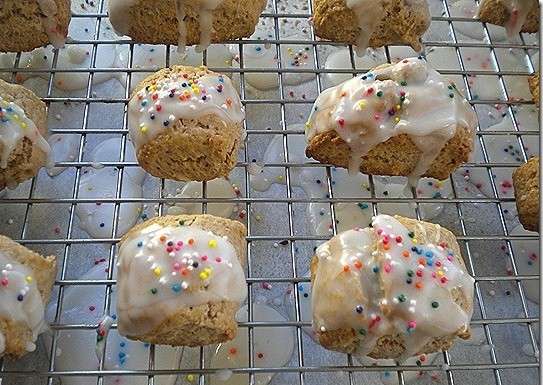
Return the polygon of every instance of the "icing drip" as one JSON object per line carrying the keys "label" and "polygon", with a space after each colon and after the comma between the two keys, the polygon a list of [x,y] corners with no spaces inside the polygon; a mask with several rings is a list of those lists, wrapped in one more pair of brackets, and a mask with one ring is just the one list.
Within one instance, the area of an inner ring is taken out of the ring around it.
{"label": "icing drip", "polygon": [[228,301],[240,303],[245,299],[247,292],[244,273],[233,246],[226,238],[218,237],[212,233],[193,226],[163,227],[155,223],[145,228],[122,243],[119,253],[118,276],[118,293],[117,308],[119,333],[123,335],[139,335],[150,331],[165,318],[180,308],[199,305],[217,301]]}
{"label": "icing drip", "polygon": [[44,16],[42,23],[45,31],[49,38],[50,43],[56,48],[63,48],[65,44],[65,40],[66,36],[64,34],[59,28],[56,16],[58,11],[57,6],[55,0],[37,0],[40,9]]}
{"label": "icing drip", "polygon": [[[404,338],[405,350],[401,359],[405,359],[415,354],[433,338],[450,335],[468,330],[471,317],[474,281],[466,272],[459,260],[462,256],[456,256],[440,238],[439,226],[436,224],[437,236],[427,244],[419,244],[411,232],[396,219],[386,215],[374,216],[371,228],[349,230],[338,235],[319,247],[316,252],[318,264],[313,283],[312,307],[314,328],[318,331],[334,330],[349,327],[358,331],[362,339],[355,353],[364,356],[373,350],[378,339],[383,336],[399,334]],[[454,302],[454,295],[460,291],[469,304],[467,312]]]}
{"label": "icing drip", "polygon": [[357,173],[363,158],[372,148],[394,136],[406,133],[421,152],[418,163],[410,176],[412,180],[424,175],[447,141],[455,135],[457,128],[462,127],[473,131],[477,122],[475,113],[453,84],[445,79],[420,58],[410,58],[393,65],[379,67],[365,74],[351,79],[335,87],[330,88],[321,93],[316,101],[306,126],[306,136],[309,141],[316,135],[334,129],[337,133],[349,146],[351,150],[350,173]]}
{"label": "icing drip", "polygon": [[96,331],[97,334],[95,351],[98,362],[101,362],[104,355],[105,346],[109,332],[111,327],[115,320],[107,314],[100,322]]}
{"label": "icing drip", "polygon": [[7,168],[10,154],[16,147],[20,140],[25,137],[32,141],[32,143],[38,146],[45,154],[49,154],[50,150],[49,144],[42,136],[33,121],[26,116],[22,108],[13,102],[9,102],[0,96],[0,144],[2,144],[2,150],[0,156],[0,168],[3,169]]}
{"label": "icing drip", "polygon": [[[213,11],[221,4],[223,0],[175,0],[175,9],[177,21],[178,37],[178,51],[182,52],[186,49],[187,31],[185,20],[186,16],[186,8],[189,4],[193,6],[198,13],[198,17],[200,34],[200,43],[197,48],[199,52],[208,48],[211,42],[213,27]],[[128,35],[130,30],[129,15],[129,8],[136,4],[137,0],[110,0],[109,9],[109,15],[112,25],[119,34]]]}
{"label": "icing drip", "polygon": [[523,26],[526,21],[527,17],[533,6],[537,4],[535,0],[508,0],[502,2],[507,8],[509,12],[509,18],[504,26],[507,32],[508,38],[511,38],[519,34]]}
{"label": "icing drip", "polygon": [[140,91],[132,97],[128,107],[130,136],[137,150],[180,119],[195,119],[210,114],[218,115],[221,119],[234,123],[241,123],[245,117],[240,99],[229,78],[225,76],[207,71],[200,71],[197,77],[191,77],[185,73],[171,73],[168,77],[164,78]]}
{"label": "icing drip", "polygon": [[359,33],[357,37],[355,50],[358,56],[363,56],[369,45],[370,38],[378,27],[385,15],[384,5],[382,0],[378,1],[379,5],[374,1],[362,0],[346,0],[346,5],[355,13],[358,23]]}
{"label": "icing drip", "polygon": [[[34,277],[32,269],[17,262],[7,255],[0,252],[0,317],[7,319],[25,323],[32,333],[32,341],[27,341],[27,350],[32,352],[35,348],[34,342],[37,338],[39,333],[45,328],[44,313],[44,305]],[[5,336],[2,335],[0,343],[1,351],[5,349]]]}

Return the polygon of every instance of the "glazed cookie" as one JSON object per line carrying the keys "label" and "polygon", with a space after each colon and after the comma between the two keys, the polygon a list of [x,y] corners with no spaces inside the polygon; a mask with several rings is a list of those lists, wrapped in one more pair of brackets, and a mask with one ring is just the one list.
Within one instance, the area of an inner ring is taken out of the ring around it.
{"label": "glazed cookie", "polygon": [[129,131],[135,148],[138,161],[143,168],[155,177],[184,181],[205,181],[228,175],[236,164],[238,148],[242,140],[244,113],[240,99],[229,78],[208,70],[204,67],[199,68],[179,66],[160,70],[140,83],[133,94],[128,107]]}
{"label": "glazed cookie", "polygon": [[44,137],[47,133],[46,122],[46,111],[45,104],[31,91],[22,86],[7,83],[0,79],[0,190],[6,187],[14,188],[20,183],[36,175],[39,169],[47,164],[50,148]]}
{"label": "glazed cookie", "polygon": [[424,176],[444,180],[461,164],[467,161],[473,148],[474,134],[477,123],[476,114],[454,85],[429,66],[427,62],[419,58],[410,58],[393,65],[385,64],[336,86],[323,91],[317,98],[306,126],[307,149],[306,155],[324,163],[346,168],[351,172],[361,171],[366,174],[408,176],[414,179]]}
{"label": "glazed cookie", "polygon": [[0,20],[2,20],[2,31],[4,38],[0,40],[0,52],[15,52],[30,51],[38,47],[51,44],[56,48],[63,47],[68,32],[68,28],[71,18],[71,4],[70,0],[5,0],[0,3]]}
{"label": "glazed cookie", "polygon": [[35,343],[38,336],[44,329],[46,325],[44,318],[45,305],[48,301],[56,275],[56,260],[54,256],[44,257],[34,252],[6,237],[0,235],[0,357],[5,356],[12,359],[16,359],[36,349]]}
{"label": "glazed cookie", "polygon": [[480,5],[478,13],[480,20],[487,23],[498,25],[505,27],[510,38],[521,32],[532,33],[539,31],[539,16],[540,8],[537,0],[483,0]]}
{"label": "glazed cookie", "polygon": [[426,0],[315,0],[313,23],[316,35],[322,38],[338,42],[356,45],[358,56],[363,56],[367,47],[375,48],[393,44],[409,44],[417,52],[422,50],[420,39],[430,25],[430,14]]}
{"label": "glazed cookie", "polygon": [[237,330],[235,314],[246,297],[247,289],[243,269],[246,250],[245,238],[246,232],[245,226],[239,222],[209,215],[181,215],[154,218],[135,227],[122,238],[119,250],[117,312],[119,333],[129,338],[151,343],[178,346],[200,346],[228,341],[235,337]]}
{"label": "glazed cookie", "polygon": [[212,43],[218,43],[253,35],[258,19],[266,4],[266,0],[198,0],[194,1],[180,0],[110,0],[109,7],[109,15],[112,25],[119,34],[130,36],[135,42],[151,44],[168,44],[177,45],[181,50],[187,45],[199,44],[202,49],[206,48]]}
{"label": "glazed cookie", "polygon": [[513,173],[513,182],[515,193],[516,205],[520,222],[526,230],[535,231],[539,231],[539,217],[540,213],[539,200],[539,157],[535,157],[516,169]]}
{"label": "glazed cookie", "polygon": [[535,75],[531,76],[528,80],[530,91],[532,95],[534,103],[538,106],[539,106],[539,96],[540,92],[539,91],[540,75],[538,71]]}
{"label": "glazed cookie", "polygon": [[380,359],[386,358],[404,360],[415,355],[445,350],[451,347],[456,337],[468,339],[470,335],[469,325],[473,310],[474,280],[466,271],[457,241],[452,233],[438,225],[397,216],[380,215],[373,218],[371,228],[349,230],[339,234],[318,248],[311,264],[313,327],[319,342],[327,349]]}

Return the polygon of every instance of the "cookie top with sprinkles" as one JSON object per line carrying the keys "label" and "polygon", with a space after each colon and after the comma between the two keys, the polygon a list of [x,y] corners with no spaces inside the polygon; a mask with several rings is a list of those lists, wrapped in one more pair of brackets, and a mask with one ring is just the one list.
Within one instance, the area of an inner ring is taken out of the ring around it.
{"label": "cookie top with sprinkles", "polygon": [[477,122],[476,114],[466,100],[457,89],[455,85],[429,66],[421,57],[405,59],[395,64],[383,65],[322,92],[316,100],[306,126],[306,135],[309,142],[319,134],[334,130],[349,146],[352,154],[352,169],[357,170],[360,165],[361,157],[368,155],[371,149],[393,137],[404,134],[408,135],[422,154],[413,175],[419,177],[424,174],[445,145],[456,133],[459,128],[474,133]]}
{"label": "cookie top with sprinkles", "polygon": [[319,247],[316,252],[318,263],[313,276],[313,290],[312,305],[314,326],[317,333],[351,327],[361,335],[360,342],[355,354],[366,355],[373,351],[379,338],[388,335],[401,335],[405,346],[404,359],[417,354],[432,338],[454,335],[463,336],[469,334],[469,323],[472,315],[473,287],[474,281],[466,271],[457,247],[447,244],[442,236],[444,230],[437,226],[430,231],[418,222],[415,229],[410,230],[396,217],[381,215],[374,217],[370,228],[349,230],[336,236]]}
{"label": "cookie top with sprinkles", "polygon": [[244,111],[238,94],[227,76],[215,73],[202,66],[197,68],[181,66],[176,66],[159,71],[146,79],[140,84],[130,100],[128,110],[130,135],[136,147],[140,147],[169,128],[174,127],[176,122],[181,119],[197,119],[210,114],[215,115],[226,122],[232,124],[239,124],[245,119]]}
{"label": "cookie top with sprinkles", "polygon": [[137,335],[151,330],[167,317],[178,309],[218,301],[226,301],[240,303],[246,298],[247,290],[243,271],[234,247],[227,239],[195,226],[163,226],[159,224],[151,224],[122,242],[119,252],[118,273],[118,292],[117,309],[119,320],[119,331],[125,335]]}
{"label": "cookie top with sprinkles", "polygon": [[[27,350],[31,351],[35,349],[33,342],[43,329],[45,324],[44,317],[44,305],[32,269],[18,262],[7,254],[0,252],[0,318],[25,323],[32,333],[32,340],[28,342]],[[6,339],[0,331],[0,338],[5,341]],[[4,350],[0,349],[0,356]]]}

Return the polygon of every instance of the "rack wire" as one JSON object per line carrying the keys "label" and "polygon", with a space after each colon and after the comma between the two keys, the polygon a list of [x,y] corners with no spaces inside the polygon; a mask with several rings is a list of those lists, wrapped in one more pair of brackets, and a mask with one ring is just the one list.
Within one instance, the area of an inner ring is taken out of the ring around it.
{"label": "rack wire", "polygon": [[[539,140],[539,131],[521,130],[513,107],[532,103],[531,101],[511,99],[504,76],[517,76],[522,82],[535,71],[529,51],[539,50],[539,45],[526,42],[523,35],[519,43],[493,42],[488,26],[472,18],[451,16],[449,0],[442,0],[443,15],[433,17],[431,21],[447,23],[451,38],[446,41],[424,41],[425,47],[448,47],[455,50],[460,70],[440,70],[444,75],[457,75],[462,77],[469,102],[475,106],[503,104],[512,122],[512,131],[478,130],[476,138],[482,149],[483,161],[466,163],[466,168],[487,170],[494,197],[465,197],[457,190],[451,176],[453,196],[449,198],[393,198],[376,196],[373,178],[369,177],[371,197],[363,200],[371,203],[374,214],[379,214],[379,204],[392,202],[415,203],[417,218],[421,218],[420,203],[442,203],[454,206],[458,220],[458,238],[464,249],[464,257],[469,271],[475,278],[476,313],[471,325],[482,326],[489,349],[481,355],[489,356],[481,363],[456,362],[451,352],[442,352],[442,364],[388,367],[358,364],[347,354],[342,364],[312,365],[305,354],[304,328],[311,325],[302,319],[298,285],[308,282],[297,262],[296,245],[303,242],[321,241],[329,238],[300,232],[294,219],[295,205],[317,202],[330,204],[332,235],[337,233],[335,203],[358,202],[360,198],[335,197],[330,164],[289,162],[288,136],[304,134],[287,128],[287,107],[310,105],[315,100],[287,97],[284,75],[312,73],[317,93],[324,89],[321,76],[329,72],[355,74],[368,70],[356,67],[352,47],[350,53],[352,69],[327,70],[323,68],[319,48],[323,46],[337,46],[341,44],[318,40],[311,30],[311,40],[288,40],[288,44],[311,46],[314,56],[313,68],[288,68],[266,69],[245,67],[243,53],[248,44],[259,44],[263,41],[248,39],[228,42],[239,46],[240,68],[210,68],[219,72],[239,74],[241,99],[245,106],[268,105],[278,106],[281,120],[279,129],[247,129],[248,140],[236,167],[242,171],[245,180],[243,195],[232,199],[207,197],[205,184],[202,198],[183,198],[183,201],[202,203],[204,213],[209,203],[234,202],[244,207],[249,214],[255,205],[274,204],[286,205],[288,234],[255,233],[252,215],[247,215],[248,266],[247,274],[249,314],[247,322],[240,322],[240,328],[249,328],[249,366],[231,370],[249,375],[249,384],[255,383],[255,375],[263,373],[291,373],[292,384],[311,384],[309,376],[318,373],[346,373],[345,383],[358,384],[357,373],[393,371],[401,385],[405,383],[404,374],[409,371],[442,371],[448,384],[467,383],[461,374],[489,370],[496,385],[508,384],[517,371],[532,369],[535,377],[540,364],[538,355],[531,360],[518,351],[519,361],[507,362],[501,358],[494,343],[495,327],[525,326],[533,352],[540,352],[536,326],[541,317],[530,309],[522,283],[537,280],[538,276],[519,273],[512,243],[516,240],[540,240],[536,235],[511,235],[503,209],[514,202],[514,198],[502,197],[492,175],[494,169],[511,168],[512,163],[491,162],[484,140],[491,135],[511,135],[517,138],[523,162],[528,159],[524,140]],[[97,0],[94,5],[96,12],[74,13],[73,19],[83,18],[94,21],[94,35],[92,39],[70,40],[67,45],[91,44],[91,68],[68,69],[57,66],[58,55],[55,51],[52,68],[41,70],[20,67],[20,53],[11,68],[0,68],[0,73],[11,73],[14,81],[17,73],[42,72],[48,75],[47,94],[42,98],[49,106],[59,103],[79,103],[83,105],[81,127],[51,129],[51,133],[81,135],[76,160],[56,164],[75,171],[70,197],[36,197],[36,178],[29,183],[26,197],[0,197],[0,212],[15,205],[23,207],[20,232],[16,240],[31,247],[50,246],[59,248],[59,276],[55,283],[58,306],[51,327],[53,336],[47,365],[44,369],[12,368],[4,361],[0,361],[0,384],[11,384],[30,379],[31,383],[52,384],[66,376],[93,377],[99,385],[109,376],[148,376],[148,384],[154,384],[155,376],[170,374],[181,375],[194,374],[200,384],[208,383],[205,375],[218,371],[210,367],[201,348],[198,367],[175,370],[155,370],[155,346],[149,349],[149,365],[138,370],[106,370],[102,362],[96,370],[60,371],[55,366],[58,331],[62,330],[93,329],[98,325],[61,323],[65,289],[72,286],[101,285],[106,292],[103,314],[112,314],[111,290],[115,283],[113,276],[116,254],[118,218],[121,204],[139,202],[157,206],[159,216],[163,214],[166,205],[180,202],[180,198],[165,197],[165,180],[160,181],[157,194],[151,197],[125,198],[121,196],[125,170],[138,164],[124,160],[127,144],[127,125],[126,108],[121,128],[90,128],[87,120],[94,104],[127,104],[133,74],[150,70],[133,66],[134,43],[126,39],[111,40],[100,37],[107,16],[106,0]],[[79,188],[83,168],[93,166],[85,157],[86,137],[92,135],[115,135],[120,138],[120,161],[102,161],[103,166],[119,169],[115,197],[100,199],[79,198]],[[283,134],[284,162],[269,164],[265,166],[284,168],[286,188],[284,196],[256,196],[252,190],[249,169],[251,136]],[[292,327],[295,331],[295,350],[291,366],[266,368],[255,365],[253,346],[254,330],[260,327]],[[264,282],[293,285],[294,320],[284,322],[254,321],[253,314],[254,287]],[[75,236],[74,224],[76,204],[98,202],[115,204],[113,231],[110,237],[96,239]],[[70,279],[67,272],[70,257],[78,245],[106,245],[110,250],[106,258],[109,272],[107,278],[99,280]],[[251,243],[287,241],[292,275],[277,277],[255,275],[253,271],[256,257],[252,250]],[[52,208],[69,206],[66,232],[53,238],[29,236],[33,210],[42,204]],[[495,282],[509,284],[518,292],[518,302],[522,312],[517,316],[491,316],[483,288],[486,284]],[[304,167],[317,167],[326,170],[328,198],[310,199],[294,193],[291,170]],[[511,270],[510,275],[480,272],[476,262],[481,242],[500,242],[506,245]],[[276,34],[266,42],[275,47],[281,64],[281,46],[287,43],[279,33],[279,21],[284,18],[305,20],[311,17],[313,2],[308,0],[306,10],[296,13],[286,13],[280,8],[281,0],[270,0],[270,6],[260,17],[273,20]],[[497,231],[490,234],[476,234],[467,221],[466,204],[491,205],[498,219]],[[252,98],[248,95],[245,76],[249,73],[277,73],[279,86],[277,98]],[[99,97],[93,94],[93,80],[97,73],[122,73],[126,75],[126,90],[124,96],[116,98]],[[80,72],[89,74],[84,96],[54,96],[54,77],[59,72]],[[129,46],[128,68],[102,68],[96,66],[99,47],[110,44],[120,44]],[[474,99],[468,79],[472,75],[492,75],[497,77],[503,99]],[[528,71],[501,70],[496,52],[499,48],[524,50]],[[478,48],[489,50],[495,68],[486,70],[470,70],[466,68],[463,48]],[[457,39],[456,22],[479,24],[486,38],[481,42],[467,42]],[[170,63],[170,46],[166,51],[166,65]],[[389,47],[385,48],[387,59],[391,59]]]}

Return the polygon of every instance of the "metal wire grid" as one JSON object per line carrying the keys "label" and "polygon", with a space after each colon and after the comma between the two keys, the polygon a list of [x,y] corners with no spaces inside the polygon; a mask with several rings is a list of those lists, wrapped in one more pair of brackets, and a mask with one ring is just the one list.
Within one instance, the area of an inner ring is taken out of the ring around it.
{"label": "metal wire grid", "polygon": [[[58,288],[58,304],[52,328],[54,332],[47,371],[7,370],[4,362],[0,361],[0,383],[22,377],[32,377],[52,384],[55,378],[66,376],[95,376],[98,385],[103,383],[105,376],[117,375],[126,376],[141,375],[148,376],[148,384],[154,384],[154,375],[197,373],[199,385],[206,382],[204,375],[217,371],[209,368],[201,347],[198,368],[178,370],[155,370],[155,346],[150,347],[149,367],[138,370],[105,370],[102,362],[96,371],[60,371],[55,369],[55,361],[58,331],[74,329],[94,329],[97,325],[59,323],[62,312],[64,288],[75,285],[103,285],[106,292],[103,314],[111,314],[111,288],[116,283],[112,277],[115,260],[115,247],[120,203],[142,202],[158,204],[158,214],[162,215],[165,204],[180,202],[179,198],[164,198],[165,182],[161,181],[159,198],[121,198],[125,167],[135,167],[137,163],[124,161],[127,133],[127,117],[125,112],[122,129],[92,129],[88,127],[89,111],[93,103],[128,103],[132,74],[149,70],[133,67],[134,44],[126,40],[107,40],[99,37],[106,15],[105,0],[100,0],[97,4],[98,13],[73,14],[73,18],[88,18],[95,21],[93,40],[72,40],[68,44],[92,44],[91,68],[73,69],[68,70],[57,67],[58,53],[54,55],[52,68],[45,70],[19,68],[20,54],[16,58],[13,68],[0,68],[0,72],[12,73],[13,81],[17,72],[46,72],[49,76],[47,94],[43,99],[48,105],[52,103],[75,102],[84,104],[83,122],[80,128],[52,129],[52,133],[81,135],[76,161],[56,164],[76,169],[71,198],[34,198],[36,179],[30,182],[28,198],[0,198],[0,205],[26,204],[19,242],[26,245],[41,245],[54,244],[63,246],[64,252],[59,257],[60,275],[55,284]],[[495,181],[492,177],[492,168],[512,167],[510,163],[496,163],[489,160],[484,138],[489,135],[516,135],[524,162],[527,158],[522,135],[539,135],[538,131],[520,131],[513,106],[532,102],[511,100],[503,76],[518,75],[523,80],[535,71],[528,50],[539,49],[538,45],[527,44],[521,35],[521,44],[505,43],[493,43],[487,25],[482,25],[487,42],[462,42],[457,39],[454,22],[479,22],[469,18],[451,17],[448,0],[442,0],[444,14],[431,20],[447,23],[452,41],[425,41],[425,47],[454,47],[461,70],[439,71],[447,75],[462,75],[467,93],[467,97],[473,105],[507,104],[507,112],[513,123],[514,131],[477,131],[477,138],[482,149],[484,162],[470,163],[466,167],[486,169],[492,185],[493,198],[460,198],[451,177],[454,198],[376,198],[373,177],[369,177],[371,197],[365,200],[371,203],[374,214],[378,213],[378,203],[391,202],[415,202],[417,218],[421,218],[420,203],[447,203],[455,205],[461,229],[458,239],[464,243],[467,268],[476,280],[476,296],[481,318],[472,320],[472,325],[482,325],[488,343],[491,364],[454,364],[448,352],[442,352],[445,365],[382,367],[355,365],[351,356],[346,356],[345,365],[309,366],[304,363],[302,331],[310,323],[302,321],[298,290],[293,290],[295,314],[295,320],[284,322],[253,322],[253,289],[248,292],[248,322],[242,322],[239,326],[249,329],[249,366],[232,372],[249,374],[249,383],[253,384],[257,373],[294,373],[300,385],[307,384],[306,375],[310,373],[331,372],[347,372],[349,385],[356,383],[353,374],[362,371],[396,370],[400,384],[404,384],[404,371],[421,371],[444,370],[448,384],[455,385],[455,373],[459,371],[492,370],[496,385],[502,385],[502,371],[508,370],[539,367],[539,356],[532,362],[510,363],[500,362],[495,352],[490,326],[512,324],[526,325],[534,352],[539,352],[534,325],[540,317],[531,317],[521,282],[538,279],[533,275],[522,275],[518,273],[511,240],[538,239],[534,236],[509,234],[502,208],[503,204],[513,202],[514,198],[500,198]],[[245,187],[244,196],[233,199],[207,198],[205,183],[203,189],[203,198],[183,198],[184,201],[201,203],[205,214],[208,203],[231,201],[244,205],[250,214],[251,205],[263,203],[280,203],[288,205],[288,236],[253,234],[251,215],[247,215],[248,287],[265,282],[274,282],[294,285],[309,281],[297,271],[295,248],[296,241],[324,240],[328,237],[309,235],[296,235],[293,219],[293,204],[321,202],[330,204],[333,234],[337,234],[335,203],[358,202],[360,198],[335,198],[330,167],[315,163],[299,164],[289,161],[288,136],[303,133],[286,129],[286,106],[290,104],[309,104],[314,100],[286,98],[283,76],[290,73],[310,73],[315,75],[317,92],[323,91],[321,75],[328,72],[357,74],[365,71],[355,68],[352,46],[350,52],[352,69],[325,71],[319,62],[318,46],[339,44],[319,41],[311,29],[311,40],[288,40],[288,44],[312,45],[314,55],[314,69],[280,67],[276,69],[248,68],[244,66],[243,53],[246,45],[263,43],[257,40],[232,41],[239,46],[240,68],[212,68],[218,72],[238,73],[240,77],[240,96],[245,106],[260,104],[279,105],[281,121],[280,130],[250,129],[247,136],[283,134],[284,162],[266,165],[270,167],[281,167],[285,169],[286,197],[252,197],[248,167],[251,163],[247,144],[237,166],[244,169]],[[84,160],[85,137],[90,134],[116,134],[121,136],[120,162],[100,162],[106,167],[119,168],[115,198],[81,199],[78,193],[83,168],[92,164]],[[256,367],[253,357],[254,327],[295,327],[296,347],[295,356],[296,366],[268,368]],[[66,278],[67,262],[74,246],[80,244],[109,244],[108,277],[102,280],[75,280]],[[101,239],[73,238],[74,209],[78,203],[97,203],[115,203],[112,237]],[[290,277],[255,277],[252,270],[253,258],[250,246],[252,242],[288,240],[292,272]],[[70,204],[67,235],[59,239],[27,239],[31,209],[39,204]],[[515,283],[521,298],[522,315],[518,317],[492,318],[487,316],[481,285],[493,281]],[[471,243],[476,241],[502,241],[506,243],[513,272],[512,276],[481,275],[476,271]],[[291,169],[300,167],[326,167],[329,197],[321,199],[294,198],[291,180]],[[462,203],[484,203],[496,205],[502,235],[470,235],[466,223]],[[247,97],[245,73],[277,73],[279,85],[279,99],[252,99]],[[57,72],[82,72],[90,74],[84,97],[53,97],[53,80]],[[103,98],[93,96],[93,79],[96,73],[121,72],[126,74],[126,90],[123,98]],[[472,98],[467,75],[496,75],[505,100],[484,100]],[[128,68],[96,68],[98,47],[107,44],[128,44],[130,50]],[[278,62],[281,63],[281,44],[285,44],[279,33],[279,20],[283,18],[308,19],[312,12],[312,1],[307,0],[307,13],[279,13],[279,0],[270,0],[272,10],[262,14],[261,18],[272,18],[275,26],[275,37],[266,41],[276,47]],[[467,47],[477,47],[490,50],[496,70],[474,71],[466,70],[461,49]],[[496,52],[500,48],[524,49],[530,72],[500,70]],[[170,64],[170,47],[166,52],[166,65]],[[390,62],[390,51],[386,46],[387,58]]]}

